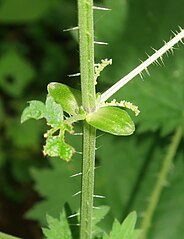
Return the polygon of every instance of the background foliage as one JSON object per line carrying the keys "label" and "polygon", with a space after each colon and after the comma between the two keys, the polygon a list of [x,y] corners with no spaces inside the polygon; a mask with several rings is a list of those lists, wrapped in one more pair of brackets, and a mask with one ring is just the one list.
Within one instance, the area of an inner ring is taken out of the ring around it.
{"label": "background foliage", "polygon": [[[58,81],[80,89],[80,83],[78,78],[70,78],[66,75],[79,72],[77,37],[76,32],[63,32],[67,27],[76,26],[77,22],[77,13],[76,0],[32,0],[0,0],[0,22],[1,26],[0,39],[0,230],[9,233],[29,239],[38,239],[42,238],[39,227],[46,224],[46,213],[58,218],[67,201],[71,211],[77,210],[79,206],[79,196],[72,197],[73,194],[80,190],[80,177],[70,178],[75,173],[80,172],[81,156],[76,154],[71,163],[67,164],[56,158],[48,159],[42,157],[41,150],[43,142],[44,122],[29,121],[20,126],[20,115],[25,106],[27,101],[34,99],[45,101],[46,89],[47,84],[52,81]],[[171,136],[179,125],[184,125],[184,49],[181,45],[174,55],[164,58],[165,67],[150,66],[150,77],[145,75],[142,81],[139,76],[117,93],[115,98],[131,101],[139,106],[141,113],[139,117],[135,118],[137,129],[135,135],[128,137],[117,137],[106,134],[97,139],[96,181],[95,193],[105,195],[107,199],[95,199],[95,205],[109,205],[111,209],[108,215],[100,225],[109,231],[114,217],[122,222],[126,215],[133,210],[138,211],[138,223],[141,223],[141,217],[146,208],[160,168],[167,151]],[[110,46],[96,46],[96,63],[105,58],[112,58],[114,63],[103,72],[97,86],[98,91],[103,91],[139,64],[139,59],[146,59],[145,52],[152,54],[151,46],[157,49],[163,44],[162,40],[167,40],[178,25],[184,27],[183,11],[184,3],[180,0],[172,1],[134,0],[98,0],[95,4],[104,5],[113,9],[108,12],[95,12],[95,37],[97,41],[107,41]],[[175,156],[174,165],[168,176],[168,187],[164,187],[153,220],[148,239],[169,239],[180,238],[184,233],[183,223],[184,219],[184,183],[183,164],[184,154],[182,141]],[[81,152],[80,136],[68,136],[77,151]],[[77,123],[76,131],[81,133],[81,126]]]}

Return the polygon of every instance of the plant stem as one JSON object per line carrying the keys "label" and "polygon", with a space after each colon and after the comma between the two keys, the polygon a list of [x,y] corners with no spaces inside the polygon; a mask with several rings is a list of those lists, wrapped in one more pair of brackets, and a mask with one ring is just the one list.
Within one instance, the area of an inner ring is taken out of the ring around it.
{"label": "plant stem", "polygon": [[82,104],[84,108],[87,112],[90,112],[94,110],[95,106],[95,90],[94,69],[94,39],[93,18],[93,1],[91,0],[78,0],[78,4],[79,24],[79,38],[80,60],[80,64],[81,82],[82,100]]}
{"label": "plant stem", "polygon": [[11,235],[0,232],[0,239],[20,239],[20,238],[12,236]]}
{"label": "plant stem", "polygon": [[83,159],[82,180],[82,188],[81,209],[81,222],[80,235],[80,239],[91,239],[92,237],[92,230],[93,208],[93,199],[94,183],[94,179],[95,157],[95,150],[96,132],[95,128],[92,127],[85,122],[84,124],[83,137]]}
{"label": "plant stem", "polygon": [[182,128],[180,127],[179,126],[176,130],[169,147],[161,169],[158,176],[156,183],[150,198],[149,204],[144,214],[145,214],[144,218],[142,222],[141,228],[142,230],[141,239],[145,239],[147,238],[147,234],[151,224],[152,218],[159,200],[162,190],[166,182],[167,177],[171,167],[173,159],[177,151],[177,149],[181,140],[182,136]]}
{"label": "plant stem", "polygon": [[[93,18],[93,0],[78,0],[78,9],[79,31],[79,38],[80,60],[81,86],[82,98],[82,104],[85,111],[91,112],[95,110],[95,92],[94,69],[94,41]],[[83,126],[83,155],[82,178],[82,185],[81,208],[81,214],[80,218],[81,222],[80,233],[80,239],[92,239],[92,228],[93,206],[94,177],[95,155],[96,131],[93,127],[89,125],[84,121]]]}
{"label": "plant stem", "polygon": [[182,40],[184,37],[184,30],[180,28],[180,30],[182,31],[177,34],[174,33],[175,36],[168,42],[166,44],[166,41],[163,47],[162,47],[158,50],[154,50],[155,52],[153,55],[149,56],[149,58],[145,61],[143,62],[133,70],[117,82],[101,95],[101,102],[104,102],[114,94],[126,84],[136,76],[137,76],[139,73],[141,77],[142,70],[143,72],[144,70],[149,74],[148,70],[147,69],[148,66],[155,62],[159,64],[158,60],[159,58],[162,62],[163,61],[162,56],[163,55],[167,52],[170,51],[173,53],[173,46],[179,42],[180,40],[183,44]]}

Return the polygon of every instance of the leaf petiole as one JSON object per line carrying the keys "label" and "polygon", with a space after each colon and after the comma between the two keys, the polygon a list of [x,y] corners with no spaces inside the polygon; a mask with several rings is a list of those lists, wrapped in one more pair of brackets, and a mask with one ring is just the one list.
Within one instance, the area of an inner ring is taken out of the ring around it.
{"label": "leaf petiole", "polygon": [[106,91],[101,95],[101,102],[105,102],[108,99],[126,84],[136,76],[139,74],[141,74],[144,70],[147,71],[147,67],[153,63],[158,61],[158,59],[161,59],[162,62],[162,57],[165,53],[169,51],[173,51],[173,46],[179,42],[182,42],[182,38],[184,38],[184,31],[181,27],[180,29],[180,32],[173,37],[169,42],[165,43],[163,47],[162,46],[159,50],[155,50],[155,53],[148,58],[147,60],[142,63],[129,73],[112,86]]}

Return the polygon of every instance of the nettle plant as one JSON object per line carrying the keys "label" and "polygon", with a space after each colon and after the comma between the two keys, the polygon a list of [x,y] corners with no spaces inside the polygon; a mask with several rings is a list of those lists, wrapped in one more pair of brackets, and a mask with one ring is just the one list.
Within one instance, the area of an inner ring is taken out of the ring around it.
{"label": "nettle plant", "polygon": [[[80,227],[80,239],[102,238],[105,239],[125,238],[130,239],[142,238],[146,238],[147,231],[150,225],[155,205],[151,205],[149,212],[149,216],[144,224],[144,231],[140,234],[140,230],[134,229],[136,221],[136,212],[130,213],[122,225],[115,219],[112,230],[109,235],[95,225],[105,216],[108,211],[107,207],[95,208],[93,204],[94,192],[94,182],[96,130],[100,130],[114,135],[125,136],[133,134],[135,128],[134,123],[129,115],[123,108],[131,110],[137,115],[140,113],[138,107],[131,103],[124,100],[117,102],[115,99],[109,102],[108,99],[138,74],[140,75],[144,71],[148,72],[147,67],[153,63],[159,63],[163,61],[162,57],[165,53],[173,51],[173,46],[182,40],[184,36],[184,31],[180,27],[180,32],[174,33],[174,37],[168,42],[165,42],[164,46],[158,50],[154,50],[153,55],[149,56],[147,60],[143,62],[132,71],[103,93],[96,93],[95,88],[99,76],[102,70],[107,66],[112,64],[112,60],[106,59],[95,65],[94,58],[94,44],[102,44],[102,42],[94,42],[93,15],[93,10],[110,10],[108,9],[93,6],[93,0],[78,0],[78,17],[79,23],[78,27],[70,30],[78,30],[79,34],[80,65],[81,91],[72,88],[61,83],[53,82],[48,85],[48,92],[45,103],[35,100],[29,102],[29,106],[23,111],[21,119],[22,123],[31,118],[38,120],[45,117],[47,124],[50,128],[44,135],[46,142],[43,148],[43,154],[52,157],[59,157],[67,162],[71,160],[72,156],[75,152],[75,149],[65,141],[65,133],[75,134],[74,128],[74,124],[79,121],[83,121],[83,160],[81,176],[82,176],[81,195],[81,205],[80,212],[72,216],[77,216]],[[64,213],[63,211],[60,220],[48,216],[49,229],[43,229],[45,236],[50,239],[54,239],[65,238],[69,239],[74,238]],[[165,168],[159,183],[160,187],[166,178],[170,163]],[[154,203],[159,199],[159,193],[157,192]]]}

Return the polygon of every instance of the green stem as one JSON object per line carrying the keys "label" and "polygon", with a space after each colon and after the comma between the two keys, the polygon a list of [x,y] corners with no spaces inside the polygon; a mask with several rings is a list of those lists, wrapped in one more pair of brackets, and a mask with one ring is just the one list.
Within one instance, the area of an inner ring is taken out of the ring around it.
{"label": "green stem", "polygon": [[[78,0],[79,39],[80,59],[81,86],[82,96],[82,104],[85,111],[90,112],[95,111],[95,92],[94,69],[94,41],[93,18],[93,0]],[[81,216],[80,239],[92,239],[92,228],[93,206],[94,177],[95,153],[96,129],[84,122],[83,127],[83,155],[82,178],[82,185],[81,208]]]}
{"label": "green stem", "polygon": [[83,159],[82,180],[82,187],[81,208],[81,222],[80,239],[91,239],[92,237],[92,229],[93,209],[93,199],[94,183],[94,179],[95,157],[95,150],[96,132],[95,128],[92,127],[86,123],[84,123],[83,137]]}
{"label": "green stem", "polygon": [[4,233],[0,232],[0,239],[20,239],[20,238],[9,235]]}
{"label": "green stem", "polygon": [[163,162],[163,164],[158,176],[156,183],[150,198],[149,204],[145,212],[145,214],[144,219],[143,219],[141,228],[142,230],[141,239],[145,239],[147,238],[147,234],[151,224],[152,218],[159,200],[161,193],[166,181],[166,179],[172,165],[172,162],[177,151],[177,149],[181,140],[182,136],[182,128],[180,127],[178,127],[173,137],[166,156]]}
{"label": "green stem", "polygon": [[93,1],[91,0],[78,0],[79,28],[79,40],[80,60],[80,64],[81,82],[82,100],[82,104],[84,108],[87,112],[93,111],[95,107],[95,90],[94,69],[94,39],[93,18]]}

